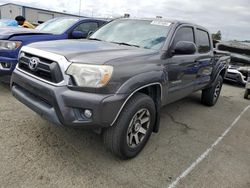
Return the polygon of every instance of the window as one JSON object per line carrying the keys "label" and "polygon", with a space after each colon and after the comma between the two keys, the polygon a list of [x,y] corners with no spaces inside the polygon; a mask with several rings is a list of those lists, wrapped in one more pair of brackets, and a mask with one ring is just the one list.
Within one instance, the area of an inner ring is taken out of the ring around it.
{"label": "window", "polygon": [[172,23],[164,20],[161,21],[159,20],[156,21],[152,20],[123,19],[119,19],[111,22],[105,25],[93,34],[89,39],[93,38],[114,43],[121,43],[141,48],[158,50],[162,47],[165,41],[169,30]]}
{"label": "window", "polygon": [[194,42],[194,31],[192,27],[183,27],[181,28],[177,31],[174,39],[173,46],[174,46],[180,41],[186,41],[195,43]]}
{"label": "window", "polygon": [[94,22],[86,22],[84,23],[83,23],[79,25],[75,28],[76,31],[80,31],[85,33],[89,33],[91,31],[95,31],[98,27],[98,23]]}
{"label": "window", "polygon": [[197,40],[198,52],[201,53],[205,53],[209,52],[211,47],[210,44],[209,34],[205,31],[198,29],[197,30]]}
{"label": "window", "polygon": [[42,31],[43,32],[47,32],[55,34],[60,34],[64,33],[67,29],[73,26],[79,19],[77,18],[66,18],[60,17],[62,18],[55,18],[47,21],[37,27],[36,26],[36,30]]}

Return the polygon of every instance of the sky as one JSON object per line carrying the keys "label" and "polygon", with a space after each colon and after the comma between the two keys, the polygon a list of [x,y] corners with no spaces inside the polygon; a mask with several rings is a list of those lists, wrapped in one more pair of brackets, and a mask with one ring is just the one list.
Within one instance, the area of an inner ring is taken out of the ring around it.
{"label": "sky", "polygon": [[[106,0],[31,0],[0,0],[0,4],[9,3],[13,3],[45,9],[57,11],[66,11],[67,13],[78,14],[80,10],[82,16],[107,17],[115,17],[124,15],[124,13],[129,13],[133,17],[152,17],[161,16],[168,19],[183,20],[199,24],[207,28],[212,32],[216,32],[221,29],[223,40],[250,40],[250,0],[206,0],[208,1],[200,0]],[[79,10],[80,2],[81,1],[81,8]]]}

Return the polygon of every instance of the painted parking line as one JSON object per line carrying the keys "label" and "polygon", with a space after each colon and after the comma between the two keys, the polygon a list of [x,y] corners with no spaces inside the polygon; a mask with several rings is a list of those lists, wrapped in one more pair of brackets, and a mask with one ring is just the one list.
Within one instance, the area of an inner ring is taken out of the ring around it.
{"label": "painted parking line", "polygon": [[181,180],[187,176],[198,164],[204,160],[215,147],[217,145],[221,142],[221,141],[229,132],[236,124],[245,113],[250,107],[250,105],[245,108],[244,109],[233,122],[225,131],[208,149],[193,162],[187,169],[168,186],[168,188],[175,188]]}

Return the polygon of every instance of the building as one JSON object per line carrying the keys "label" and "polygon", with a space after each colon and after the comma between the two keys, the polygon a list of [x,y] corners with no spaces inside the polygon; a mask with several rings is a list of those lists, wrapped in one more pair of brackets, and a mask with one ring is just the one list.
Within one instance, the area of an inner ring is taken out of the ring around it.
{"label": "building", "polygon": [[7,3],[7,4],[0,5],[0,19],[15,19],[16,16],[21,15],[25,17],[28,21],[34,24],[39,24],[44,22],[48,20],[56,17],[69,16],[76,17],[80,17],[77,15],[70,14],[59,12],[46,10],[44,9],[40,9],[32,7],[24,6],[16,4],[11,3]]}

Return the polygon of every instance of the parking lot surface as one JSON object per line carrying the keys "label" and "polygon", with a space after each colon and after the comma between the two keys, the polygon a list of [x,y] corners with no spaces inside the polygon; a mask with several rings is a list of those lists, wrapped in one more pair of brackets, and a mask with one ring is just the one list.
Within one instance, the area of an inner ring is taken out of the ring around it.
{"label": "parking lot surface", "polygon": [[[207,107],[200,104],[200,93],[195,93],[187,98],[164,107],[161,114],[161,125],[159,134],[152,134],[151,138],[142,153],[134,159],[126,161],[122,161],[114,157],[104,149],[101,137],[90,131],[82,129],[71,129],[54,125],[44,120],[13,98],[7,85],[0,84],[0,187],[96,187],[168,187],[173,182],[203,153],[208,149],[235,120],[243,110],[249,105],[250,101],[243,99],[244,88],[225,84],[220,99],[215,107]],[[248,109],[239,119],[228,133],[214,149],[189,174],[179,181],[176,187],[250,187],[250,110]]]}

